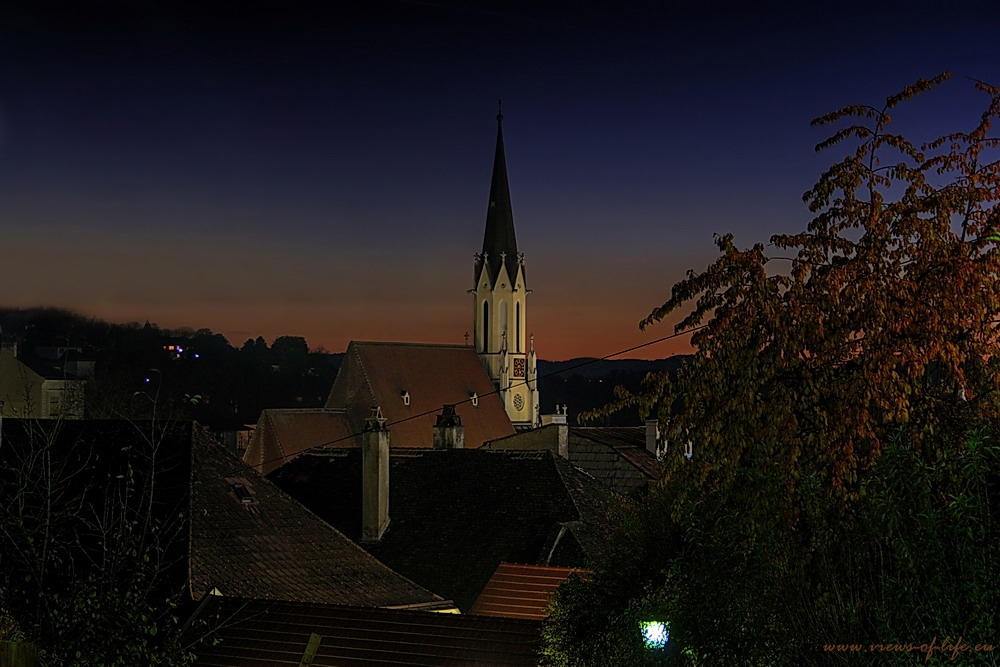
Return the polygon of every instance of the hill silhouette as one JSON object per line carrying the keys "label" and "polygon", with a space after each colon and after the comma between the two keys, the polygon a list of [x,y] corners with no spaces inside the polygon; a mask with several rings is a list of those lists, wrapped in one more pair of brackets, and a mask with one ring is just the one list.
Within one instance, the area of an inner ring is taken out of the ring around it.
{"label": "hill silhouette", "polygon": [[[0,308],[0,333],[7,342],[17,341],[21,355],[61,355],[60,359],[86,359],[94,362],[94,375],[88,379],[87,415],[94,418],[141,417],[153,410],[173,416],[193,418],[213,429],[228,429],[255,422],[263,408],[322,407],[345,355],[310,349],[304,337],[280,336],[270,345],[261,337],[246,340],[237,349],[222,335],[207,329],[162,329],[152,322],[116,324],[57,308]],[[682,355],[656,360],[581,358],[555,362],[538,360],[538,372],[542,414],[553,414],[558,406],[568,405],[571,424],[581,413],[612,402],[616,384],[635,391],[648,371],[675,371],[686,357]],[[639,425],[638,411],[626,411],[601,420],[604,425]]]}

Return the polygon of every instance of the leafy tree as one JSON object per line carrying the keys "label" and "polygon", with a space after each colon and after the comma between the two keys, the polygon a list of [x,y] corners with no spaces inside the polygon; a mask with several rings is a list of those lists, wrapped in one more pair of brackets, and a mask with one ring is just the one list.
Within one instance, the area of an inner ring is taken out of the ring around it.
{"label": "leafy tree", "polygon": [[[956,628],[969,640],[990,640],[999,648],[997,611],[1000,607],[1000,587],[995,580],[1000,563],[1000,445],[991,430],[983,429],[971,433],[964,448],[956,448],[947,455],[927,461],[920,451],[898,437],[892,441],[876,464],[876,472],[865,481],[865,494],[859,512],[865,519],[857,523],[855,549],[867,555],[867,562],[874,564],[871,589],[876,597],[871,607],[871,622],[876,636],[927,637],[932,628]],[[990,657],[995,665],[1000,659],[996,649]]]}
{"label": "leafy tree", "polygon": [[[638,393],[622,392],[608,411],[633,406],[660,419],[669,443],[661,488],[643,511],[666,514],[675,528],[662,550],[638,549],[655,563],[651,577],[610,595],[599,565],[592,586],[612,620],[640,602],[670,615],[676,640],[688,649],[670,659],[689,664],[827,664],[852,657],[821,652],[824,642],[926,641],[972,628],[997,628],[998,583],[982,574],[1000,568],[995,437],[976,428],[1000,417],[997,324],[1000,313],[1000,209],[1000,165],[990,127],[1000,112],[1000,91],[977,81],[988,102],[975,128],[919,145],[892,130],[892,115],[901,103],[944,82],[943,75],[911,84],[878,107],[851,105],[813,121],[817,126],[847,122],[817,149],[851,145],[845,156],[828,169],[803,197],[815,216],[805,231],[741,250],[730,233],[716,238],[721,256],[703,272],[691,272],[639,326],[649,326],[678,311],[686,313],[675,330],[691,332],[696,355],[676,376],[649,375]],[[563,629],[549,642],[556,664],[592,664],[593,658],[561,641],[573,633],[574,602],[567,592]],[[949,599],[966,609],[935,616],[932,610]],[[611,621],[591,636],[617,632]]]}
{"label": "leafy tree", "polygon": [[128,422],[105,422],[88,429],[85,422],[7,420],[0,436],[0,605],[19,626],[10,630],[10,638],[32,641],[39,648],[44,665],[187,665],[192,657],[176,640],[180,612],[176,609],[183,600],[185,525],[176,485],[161,489],[164,471],[178,465],[184,453],[164,451],[169,427]]}
{"label": "leafy tree", "polygon": [[305,338],[296,336],[282,336],[275,340],[270,350],[274,365],[300,373],[305,373],[308,361],[309,350]]}

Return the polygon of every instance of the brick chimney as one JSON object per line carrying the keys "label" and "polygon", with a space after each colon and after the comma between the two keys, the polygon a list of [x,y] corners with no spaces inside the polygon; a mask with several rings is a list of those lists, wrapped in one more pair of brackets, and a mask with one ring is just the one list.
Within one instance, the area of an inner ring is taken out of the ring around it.
{"label": "brick chimney", "polygon": [[374,406],[370,417],[366,419],[362,445],[362,532],[361,541],[365,543],[378,542],[389,524],[388,506],[389,502],[389,432],[379,406]]}
{"label": "brick chimney", "polygon": [[433,443],[434,449],[464,449],[464,429],[462,425],[460,416],[456,413],[454,404],[445,404],[441,414],[437,416],[436,422],[433,431]]}

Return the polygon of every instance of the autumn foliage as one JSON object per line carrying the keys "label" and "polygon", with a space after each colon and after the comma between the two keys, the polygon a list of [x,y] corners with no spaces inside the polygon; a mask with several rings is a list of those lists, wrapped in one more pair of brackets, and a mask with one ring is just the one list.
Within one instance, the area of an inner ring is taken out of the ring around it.
{"label": "autumn foliage", "polygon": [[[814,217],[802,233],[773,236],[769,243],[740,249],[730,233],[715,238],[721,255],[703,272],[691,271],[639,325],[643,328],[680,313],[676,332],[690,332],[696,354],[675,374],[648,375],[639,393],[621,391],[607,412],[630,406],[658,419],[667,446],[661,483],[644,502],[625,508],[617,524],[619,548],[594,566],[594,579],[560,590],[547,634],[547,658],[552,665],[638,664],[658,661],[643,649],[635,628],[643,618],[670,620],[675,653],[658,658],[683,665],[872,664],[824,651],[825,643],[912,642],[950,635],[993,642],[1000,618],[1000,476],[998,323],[1000,319],[1000,145],[990,132],[1000,113],[1000,90],[976,81],[986,107],[973,129],[919,144],[893,131],[892,118],[902,103],[943,83],[949,75],[914,82],[879,106],[850,105],[812,122],[837,128],[816,150],[845,152],[803,197]],[[878,664],[911,664],[914,656],[901,653]]]}
{"label": "autumn foliage", "polygon": [[[874,464],[894,425],[907,425],[917,442],[933,450],[936,430],[952,425],[982,423],[997,416],[997,324],[1000,305],[999,212],[994,208],[1000,195],[1000,170],[990,129],[1000,110],[1000,90],[976,82],[989,103],[977,126],[919,146],[892,131],[892,116],[899,104],[947,79],[945,75],[914,83],[886,100],[883,107],[849,106],[812,121],[814,125],[848,124],[816,147],[827,151],[852,143],[847,155],[830,167],[803,197],[815,217],[802,234],[772,236],[770,245],[739,249],[730,234],[716,238],[721,256],[702,273],[692,272],[674,287],[670,299],[643,319],[642,328],[694,304],[675,330],[691,331],[697,358],[678,378],[651,377],[643,394],[622,396],[622,403],[637,403],[663,420],[669,443],[691,443],[705,479],[724,479],[739,462],[747,443],[769,442],[774,457],[786,465],[792,480],[800,468],[820,469],[834,489],[856,493],[860,473]],[[669,452],[669,468],[687,464],[680,446]]]}

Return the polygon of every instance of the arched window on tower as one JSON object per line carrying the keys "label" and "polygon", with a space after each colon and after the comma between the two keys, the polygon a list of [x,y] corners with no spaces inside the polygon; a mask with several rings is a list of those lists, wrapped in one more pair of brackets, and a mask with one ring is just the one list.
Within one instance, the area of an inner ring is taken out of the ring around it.
{"label": "arched window on tower", "polygon": [[[506,338],[509,338],[508,325],[508,307],[505,301],[501,300],[498,305],[498,332],[502,337],[506,335]],[[505,340],[509,344],[509,340]]]}
{"label": "arched window on tower", "polygon": [[515,309],[515,327],[516,327],[514,336],[515,338],[515,352],[521,353],[521,313],[520,302],[516,302]]}
{"label": "arched window on tower", "polygon": [[482,328],[481,349],[483,353],[489,353],[488,345],[489,341],[489,302],[484,300],[483,305]]}

